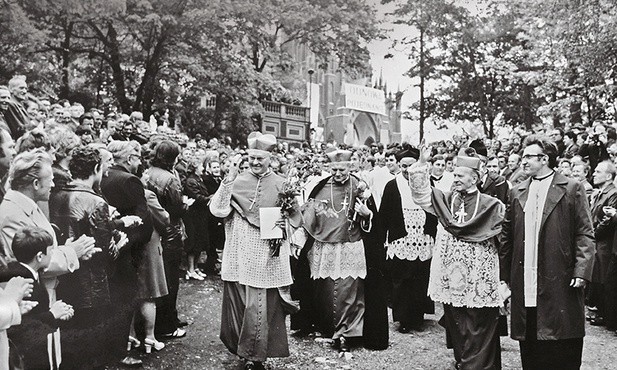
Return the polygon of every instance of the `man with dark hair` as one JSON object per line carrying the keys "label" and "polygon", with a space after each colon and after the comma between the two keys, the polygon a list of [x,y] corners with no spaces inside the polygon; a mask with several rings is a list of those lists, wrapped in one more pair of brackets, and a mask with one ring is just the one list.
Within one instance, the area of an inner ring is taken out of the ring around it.
{"label": "man with dark hair", "polygon": [[576,144],[578,136],[574,131],[567,131],[564,135],[563,139],[565,147],[562,157],[570,159],[574,156],[578,155],[579,149],[578,145]]}
{"label": "man with dark hair", "polygon": [[510,285],[512,293],[511,337],[520,343],[523,369],[580,369],[585,325],[584,286],[591,279],[595,246],[593,240],[593,229],[588,202],[582,185],[554,171],[557,162],[558,150],[556,145],[547,138],[532,135],[525,140],[522,161],[523,170],[532,177],[512,189],[501,236],[500,267],[501,279]]}
{"label": "man with dark hair", "polygon": [[[399,322],[398,332],[406,333],[412,330],[422,331],[424,315],[426,309],[429,274],[433,246],[437,228],[437,220],[434,216],[429,214],[413,201],[409,181],[408,168],[419,159],[419,151],[414,148],[410,150],[404,150],[397,154],[402,172],[386,184],[379,210],[379,216],[384,228],[384,243],[387,249],[386,262],[392,281],[392,309],[393,321]],[[439,155],[441,163],[441,172],[445,171],[445,159]]]}
{"label": "man with dark hair", "polygon": [[47,254],[48,249],[53,243],[53,238],[48,232],[40,228],[32,227],[25,227],[16,233],[11,246],[17,260],[9,263],[6,270],[0,273],[0,282],[8,281],[10,278],[19,276],[34,281],[32,293],[28,300],[38,303],[30,312],[25,314],[21,325],[13,327],[8,330],[8,335],[23,356],[25,367],[33,369],[52,368],[61,364],[61,358],[55,355],[60,352],[60,341],[59,320],[69,320],[73,315],[73,307],[61,301],[51,301],[46,289],[39,279],[39,274],[48,267],[51,261],[51,256]]}
{"label": "man with dark hair", "polygon": [[558,157],[562,157],[566,146],[565,147],[564,138],[564,130],[558,127],[550,131],[549,136],[550,138],[554,143],[557,147],[557,155]]}

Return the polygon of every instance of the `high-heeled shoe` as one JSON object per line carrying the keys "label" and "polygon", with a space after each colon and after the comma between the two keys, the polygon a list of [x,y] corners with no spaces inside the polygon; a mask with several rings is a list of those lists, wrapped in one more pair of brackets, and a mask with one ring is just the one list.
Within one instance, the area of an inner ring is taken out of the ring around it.
{"label": "high-heeled shoe", "polygon": [[153,340],[145,337],[144,341],[145,349],[146,354],[150,354],[153,348],[155,351],[159,351],[165,348],[165,344],[156,340],[156,339]]}
{"label": "high-heeled shoe", "polygon": [[137,338],[130,336],[128,337],[127,350],[128,351],[129,351],[133,348],[137,348],[140,347],[141,343]]}
{"label": "high-heeled shoe", "polygon": [[186,273],[187,279],[191,279],[195,280],[202,281],[205,279],[199,275],[195,272],[190,272],[190,271]]}

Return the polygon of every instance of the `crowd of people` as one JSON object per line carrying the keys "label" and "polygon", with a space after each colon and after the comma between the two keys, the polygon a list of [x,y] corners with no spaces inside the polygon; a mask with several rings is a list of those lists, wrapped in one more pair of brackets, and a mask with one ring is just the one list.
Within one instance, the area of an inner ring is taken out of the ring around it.
{"label": "crowd of people", "polygon": [[435,303],[443,305],[447,341],[459,369],[501,369],[500,334],[519,341],[524,369],[580,368],[586,315],[591,324],[617,331],[617,189],[615,185],[617,146],[615,128],[600,123],[496,139],[472,139],[462,135],[418,147],[405,143],[351,147],[334,143],[291,145],[267,134],[251,133],[246,144],[233,147],[225,139],[189,137],[135,111],[129,115],[93,108],[87,111],[78,103],[40,99],[29,94],[24,76],[16,76],[0,89],[0,283],[0,368],[55,369],[98,369],[118,361],[131,367],[142,364],[134,350],[161,351],[167,340],[183,338],[189,329],[177,309],[180,279],[200,281],[219,274],[224,283],[220,338],[229,350],[245,360],[245,369],[262,369],[267,358],[289,356],[286,316],[291,315],[291,329],[300,335],[318,332],[342,353],[361,345],[372,350],[386,350],[389,343],[388,306],[399,333],[425,330],[425,314],[435,313]]}

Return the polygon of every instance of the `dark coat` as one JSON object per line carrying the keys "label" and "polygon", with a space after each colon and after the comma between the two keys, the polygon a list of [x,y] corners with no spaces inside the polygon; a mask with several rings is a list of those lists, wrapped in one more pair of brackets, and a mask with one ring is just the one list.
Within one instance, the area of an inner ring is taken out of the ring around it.
{"label": "dark coat", "polygon": [[617,188],[611,183],[602,190],[598,190],[598,194],[592,198],[592,203],[591,212],[595,238],[596,242],[596,251],[594,265],[593,275],[592,279],[594,283],[604,283],[608,267],[609,262],[611,258],[614,239],[615,234],[614,231],[617,224],[614,219],[606,216],[603,211],[603,207],[608,206],[617,207]]}
{"label": "dark coat", "polygon": [[[223,223],[223,219],[213,216],[210,211],[208,206],[207,209],[208,215],[208,222],[209,240],[211,244],[210,247],[216,249],[223,249],[225,241],[225,232]],[[203,176],[203,181],[207,189],[209,194],[213,194],[217,191],[220,186],[222,179],[220,176],[215,176],[208,173]]]}
{"label": "dark coat", "polygon": [[[376,207],[373,199],[371,196],[367,202],[368,207],[373,213],[373,227],[371,232],[367,233],[362,230],[362,239],[364,244],[367,269],[367,273],[364,283],[365,309],[364,318],[363,337],[364,347],[371,349],[380,350],[388,348],[389,338],[389,329],[387,309],[385,270],[385,250],[380,242],[381,228]],[[307,256],[315,241],[310,237],[302,250],[297,266],[294,270],[294,285],[291,290],[294,297],[300,300],[301,311],[292,316],[292,329],[307,328],[320,321],[313,314],[312,306],[313,302],[312,281],[310,274],[310,266]],[[329,182],[331,175],[319,182],[311,192],[308,198],[314,198],[318,192]]]}
{"label": "dark coat", "polygon": [[486,180],[478,189],[483,193],[499,199],[502,203],[507,204],[509,195],[509,187],[506,179],[502,176],[492,173],[488,173]]}
{"label": "dark coat", "polygon": [[121,216],[130,215],[140,216],[143,224],[126,230],[129,242],[120,252],[114,265],[115,270],[110,276],[110,286],[112,290],[112,302],[116,302],[121,306],[130,306],[137,295],[137,274],[136,269],[144,252],[144,247],[150,240],[153,230],[153,222],[145,196],[144,187],[139,178],[130,173],[122,166],[112,166],[109,170],[108,175],[102,179],[101,190],[109,205],[115,207]]}
{"label": "dark coat", "polygon": [[139,178],[129,172],[124,168],[120,166],[112,166],[109,170],[108,175],[102,179],[101,186],[101,190],[109,205],[115,207],[121,216],[130,215],[135,215],[140,217],[143,223],[139,226],[126,230],[130,245],[136,244],[142,246],[149,241],[153,230],[152,222],[144,192],[144,187]]}
{"label": "dark coat", "polygon": [[82,235],[94,237],[96,247],[101,249],[102,253],[96,253],[88,261],[81,261],[80,268],[72,273],[60,276],[57,290],[58,298],[72,305],[77,309],[99,307],[110,304],[110,297],[108,275],[108,268],[116,253],[109,248],[116,227],[121,223],[110,221],[109,207],[103,198],[88,187],[78,184],[68,184],[54,194],[50,200],[50,219],[58,228],[58,243],[63,245],[68,237],[77,238]]}
{"label": "dark coat", "polygon": [[206,249],[209,244],[209,235],[208,231],[210,214],[208,205],[211,195],[205,185],[201,177],[193,173],[188,176],[184,185],[184,194],[191,198],[196,200],[191,206],[183,219],[186,228],[187,238],[185,245],[186,252],[200,252]]}
{"label": "dark coat", "polygon": [[[583,337],[585,333],[585,319],[584,290],[570,287],[571,280],[576,277],[590,281],[592,274],[595,246],[590,212],[584,188],[581,184],[556,172],[548,192],[540,227],[538,251],[537,324],[537,339],[542,340],[554,340]],[[526,334],[526,311],[524,301],[524,284],[523,280],[525,223],[524,207],[527,201],[530,179],[512,189],[502,229],[500,253],[500,271],[501,279],[509,283],[512,293],[511,338],[524,341]]]}
{"label": "dark coat", "polygon": [[[405,226],[402,207],[401,198],[396,179],[393,179],[386,184],[383,194],[379,212],[379,218],[383,226],[382,234],[384,242],[386,237],[388,243],[406,236],[407,232]],[[424,227],[424,234],[430,235],[435,239],[438,221],[436,216],[426,212],[426,221]]]}
{"label": "dark coat", "polygon": [[[49,310],[49,297],[45,286],[39,282],[35,280],[33,284],[33,290],[30,297],[26,298],[26,300],[38,302],[38,305],[29,312],[23,315],[21,324],[10,327],[7,331],[9,339],[13,342],[14,346],[11,350],[23,356],[24,368],[29,369],[49,369],[47,346],[48,342],[47,335],[53,332],[58,328],[59,320],[55,319],[53,315]],[[18,262],[12,262],[8,264],[7,269],[0,273],[0,282],[4,282],[9,280],[13,277],[19,276],[25,278],[34,279],[30,270],[22,265]]]}

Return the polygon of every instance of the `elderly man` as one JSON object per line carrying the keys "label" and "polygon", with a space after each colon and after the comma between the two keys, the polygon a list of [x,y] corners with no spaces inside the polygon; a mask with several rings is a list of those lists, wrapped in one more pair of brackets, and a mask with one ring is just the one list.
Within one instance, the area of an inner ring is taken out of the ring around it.
{"label": "elderly man", "polygon": [[283,242],[278,251],[273,248],[273,243],[261,237],[260,228],[263,221],[259,213],[262,208],[276,207],[278,198],[278,189],[282,189],[284,179],[270,170],[271,152],[276,146],[276,139],[273,135],[254,132],[248,136],[249,170],[238,174],[237,159],[212,199],[209,207],[212,215],[225,219],[226,238],[222,261],[221,278],[224,283],[221,331],[220,336],[222,341],[229,350],[245,360],[245,369],[263,369],[263,362],[269,357],[289,357],[289,352],[285,321],[284,301],[281,291],[292,284],[288,242]]}
{"label": "elderly man", "polygon": [[[598,188],[591,194],[591,211],[596,247],[593,270],[592,281],[589,294],[590,306],[596,305],[597,309],[596,316],[591,319],[591,325],[598,326],[602,326],[606,324],[605,319],[607,313],[606,306],[606,295],[605,284],[614,241],[616,223],[611,216],[611,210],[617,208],[617,189],[613,183],[616,172],[615,166],[609,161],[603,161],[598,164],[593,174],[593,182]],[[615,329],[615,323],[612,321],[610,329]],[[609,296],[614,293],[610,292]]]}
{"label": "elderly man", "polygon": [[27,127],[30,123],[30,119],[26,109],[26,105],[28,94],[28,87],[26,81],[26,77],[22,75],[17,75],[12,78],[9,81],[8,87],[12,98],[8,104],[8,108],[4,113],[4,118],[11,132],[12,137],[16,140],[25,132]]}
{"label": "elderly man", "polygon": [[41,279],[47,290],[50,298],[50,302],[54,303],[56,295],[57,276],[63,274],[75,271],[79,268],[79,259],[89,259],[95,251],[93,238],[84,236],[74,241],[70,240],[63,246],[58,246],[54,229],[39,207],[36,202],[45,202],[49,200],[50,192],[53,185],[52,163],[50,157],[41,149],[22,153],[14,158],[9,174],[10,191],[8,190],[0,206],[0,233],[3,248],[2,253],[7,261],[14,261],[15,257],[11,247],[14,235],[21,229],[28,226],[40,227],[50,233],[53,238],[53,245],[49,247],[48,253],[51,259],[50,264],[43,273]]}
{"label": "elderly man", "polygon": [[0,128],[4,129],[10,132],[10,129],[6,121],[5,117],[5,113],[8,109],[11,98],[10,92],[7,86],[0,85]]}
{"label": "elderly man", "polygon": [[[426,300],[432,251],[437,228],[437,219],[432,215],[427,214],[421,207],[413,202],[409,181],[409,175],[407,170],[419,157],[419,151],[415,147],[408,150],[401,150],[397,155],[402,172],[386,185],[379,213],[383,225],[388,267],[392,282],[392,310],[393,320],[399,322],[398,332],[406,333],[412,330],[422,331]],[[445,159],[441,156],[441,172],[445,171]]]}
{"label": "elderly man", "polygon": [[11,162],[16,153],[15,148],[15,144],[10,134],[6,129],[0,128],[0,203],[3,199],[5,194],[8,189],[8,174]]}
{"label": "elderly man", "polygon": [[520,343],[523,369],[580,369],[585,325],[584,284],[592,277],[594,249],[593,229],[589,207],[584,188],[580,183],[555,172],[558,152],[557,146],[549,139],[533,135],[525,139],[522,165],[524,170],[531,178],[512,189],[501,238],[502,244],[500,270],[501,278],[510,285],[512,292],[511,337]]}
{"label": "elderly man", "polygon": [[420,162],[410,171],[410,179],[413,201],[428,212],[436,215],[442,227],[438,229],[430,272],[429,287],[429,295],[433,300],[444,304],[445,322],[451,337],[458,369],[499,369],[501,365],[500,348],[498,328],[499,307],[504,302],[498,291],[499,283],[499,259],[495,237],[500,233],[505,207],[498,199],[482,193],[478,190],[481,162],[480,158],[459,155],[455,160],[453,192],[445,192],[430,186],[427,166],[425,166],[426,153],[423,149]]}
{"label": "elderly man", "polygon": [[[149,241],[153,231],[153,221],[146,201],[144,187],[140,179],[135,174],[139,173],[141,162],[141,148],[138,142],[132,141],[113,141],[107,145],[107,149],[113,156],[115,165],[110,168],[107,175],[101,180],[101,191],[110,205],[116,208],[120,216],[134,215],[140,218],[143,222],[139,226],[126,230],[129,241],[127,247],[123,248],[116,261],[116,271],[110,278],[110,285],[112,289],[112,301],[119,313],[124,315],[129,313],[125,336],[127,339],[129,332],[130,314],[135,305],[135,299],[137,292],[137,272],[135,266],[140,263],[139,259],[132,257],[141,255],[144,245]],[[125,365],[133,366],[141,364],[141,360],[128,356],[121,361]]]}
{"label": "elderly man", "polygon": [[362,190],[360,181],[350,174],[352,152],[344,150],[335,150],[327,154],[332,175],[320,181],[310,194],[307,202],[303,207],[303,228],[308,239],[303,248],[300,264],[307,266],[310,277],[298,276],[296,281],[304,293],[300,298],[302,310],[311,312],[313,322],[323,335],[334,339],[336,347],[342,352],[349,351],[348,339],[363,337],[365,347],[384,350],[388,345],[387,309],[385,299],[385,282],[382,278],[386,256],[378,237],[378,231],[372,228],[377,212],[369,189]]}

